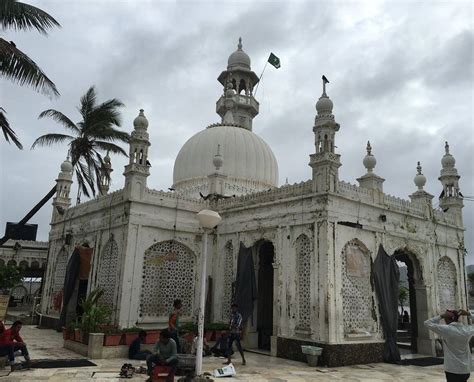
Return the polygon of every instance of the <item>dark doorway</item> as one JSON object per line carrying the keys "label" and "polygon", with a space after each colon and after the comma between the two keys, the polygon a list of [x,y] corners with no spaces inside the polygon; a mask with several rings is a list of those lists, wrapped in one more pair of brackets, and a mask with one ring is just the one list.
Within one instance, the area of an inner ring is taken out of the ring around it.
{"label": "dark doorway", "polygon": [[271,346],[271,337],[273,334],[273,277],[274,271],[273,267],[274,257],[274,245],[270,242],[263,242],[258,248],[259,269],[258,270],[258,298],[257,321],[258,343],[258,348],[266,350],[270,350]]}
{"label": "dark doorway", "polygon": [[[397,336],[397,343],[400,348],[409,350],[413,353],[417,353],[417,342],[418,334],[417,315],[416,292],[415,287],[417,275],[414,262],[408,254],[404,252],[397,251],[394,256],[398,263],[400,272],[400,280],[399,291],[405,288],[408,292],[408,295],[403,305],[405,308],[408,304],[409,312],[406,308],[402,309],[408,313],[403,314],[400,300],[398,309],[399,317]],[[402,292],[398,293],[400,297]],[[404,273],[407,277],[403,277]]]}

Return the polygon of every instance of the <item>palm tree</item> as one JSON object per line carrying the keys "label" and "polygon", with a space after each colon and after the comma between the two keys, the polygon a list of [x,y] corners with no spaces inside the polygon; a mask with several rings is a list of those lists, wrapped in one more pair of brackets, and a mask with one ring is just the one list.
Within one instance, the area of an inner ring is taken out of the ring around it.
{"label": "palm tree", "polygon": [[[0,37],[0,75],[19,84],[33,87],[35,90],[47,95],[59,96],[59,93],[55,85],[45,74],[35,62],[19,49],[13,41],[7,41]],[[4,30],[10,28],[16,30],[35,29],[46,36],[48,28],[56,27],[60,27],[60,25],[52,16],[38,8],[15,0],[2,0],[0,6],[0,27]],[[12,141],[19,149],[23,148],[15,132],[10,126],[4,109],[0,107],[0,127],[7,142]]]}
{"label": "palm tree", "polygon": [[115,128],[121,125],[119,108],[125,106],[118,99],[112,99],[97,105],[97,95],[93,85],[81,98],[78,110],[82,118],[81,122],[73,123],[71,119],[59,111],[52,109],[45,110],[40,114],[39,118],[49,117],[60,124],[69,131],[72,135],[57,133],[45,134],[36,139],[31,148],[38,146],[47,146],[58,143],[68,142],[69,152],[75,171],[80,194],[81,190],[86,196],[95,195],[96,185],[99,184],[102,173],[103,161],[100,151],[106,151],[127,156],[126,152],[119,146],[112,142],[116,141],[128,143],[130,137],[128,133],[119,130]]}

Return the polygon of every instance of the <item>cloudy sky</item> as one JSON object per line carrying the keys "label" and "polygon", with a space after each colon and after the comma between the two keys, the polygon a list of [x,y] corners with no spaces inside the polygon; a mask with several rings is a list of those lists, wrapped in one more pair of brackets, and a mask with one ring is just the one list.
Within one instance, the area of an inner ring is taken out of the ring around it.
{"label": "cloudy sky", "polygon": [[[0,223],[3,230],[6,221],[18,221],[52,186],[67,150],[65,146],[28,150],[35,138],[45,133],[63,131],[53,121],[36,119],[41,110],[57,108],[76,122],[79,118],[76,107],[82,94],[92,85],[96,85],[101,101],[115,97],[124,102],[123,129],[130,131],[139,109],[143,107],[150,124],[152,170],[147,185],[158,190],[171,186],[174,160],[180,148],[189,137],[220,119],[215,113],[215,103],[223,90],[216,78],[226,67],[228,55],[236,49],[238,37],[242,36],[245,51],[251,56],[253,70],[259,75],[270,52],[280,57],[282,67],[277,70],[268,66],[258,92],[261,113],[254,121],[254,131],[270,144],[279,162],[280,184],[288,177],[290,183],[310,179],[309,154],[314,152],[312,126],[315,113],[314,105],[321,93],[321,74],[329,78],[328,92],[334,103],[334,113],[341,126],[336,141],[343,165],[340,170],[341,179],[355,183],[355,179],[365,173],[362,164],[367,139],[371,142],[377,161],[376,173],[386,179],[384,186],[387,193],[405,198],[416,190],[413,181],[418,160],[428,180],[425,190],[437,196],[442,191],[438,179],[445,140],[449,141],[461,179],[463,195],[474,195],[473,58],[473,4],[468,1],[425,2],[419,1],[370,2],[314,1],[307,2],[229,1],[207,2],[115,1],[31,1],[52,15],[63,25],[46,37],[34,32],[7,32],[5,36],[36,61],[56,84],[61,94],[58,99],[49,99],[27,88],[21,88],[2,79],[0,83],[0,103],[7,111],[9,120],[26,148],[22,152],[5,143],[0,144],[1,170]],[[464,211],[469,263],[474,263],[474,202],[466,201]],[[39,224],[39,239],[46,240],[52,211],[49,203],[30,221]],[[123,169],[127,159],[113,156],[112,190],[123,187]]]}

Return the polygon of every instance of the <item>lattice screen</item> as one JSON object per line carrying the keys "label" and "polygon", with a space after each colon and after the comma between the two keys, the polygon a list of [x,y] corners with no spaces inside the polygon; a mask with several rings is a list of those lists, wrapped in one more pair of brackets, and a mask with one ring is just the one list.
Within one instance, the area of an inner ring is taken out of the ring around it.
{"label": "lattice screen", "polygon": [[222,305],[222,320],[226,322],[230,316],[230,306],[232,302],[232,286],[234,278],[233,275],[233,246],[231,240],[225,245],[224,282],[223,284],[224,290]]}
{"label": "lattice screen", "polygon": [[117,280],[120,276],[120,269],[119,264],[120,260],[118,246],[113,237],[111,237],[104,246],[100,260],[97,287],[103,289],[104,293],[100,300],[101,304],[113,309],[116,304]]}
{"label": "lattice screen", "polygon": [[357,243],[359,241],[351,240],[344,248],[342,252],[342,280],[343,286],[342,290],[343,304],[343,311],[344,333],[357,333],[362,331],[373,332],[375,323],[372,316],[373,305],[372,294],[372,290],[370,280],[370,272],[371,270],[369,254],[364,251]]}
{"label": "lattice screen", "polygon": [[68,254],[66,250],[62,248],[57,255],[55,267],[54,271],[53,286],[51,296],[51,304],[50,308],[53,310],[60,310],[56,308],[62,304],[58,304],[58,300],[61,300],[61,296],[59,295],[63,289],[64,285],[66,269],[68,260]]}
{"label": "lattice screen", "polygon": [[457,282],[455,265],[453,263],[449,258],[445,256],[440,259],[437,266],[438,285],[440,306],[441,311],[448,309],[457,309],[457,295],[456,291],[457,287]]}
{"label": "lattice screen", "polygon": [[147,317],[168,317],[172,310],[173,301],[176,299],[181,299],[183,304],[182,313],[185,316],[192,316],[193,312],[194,295],[196,280],[195,264],[196,262],[194,254],[189,248],[175,241],[166,241],[155,244],[145,251],[141,297],[140,306],[140,315]]}
{"label": "lattice screen", "polygon": [[295,243],[297,260],[298,295],[298,306],[299,312],[298,329],[309,330],[311,325],[311,252],[311,243],[309,239],[306,235],[302,234],[297,239]]}

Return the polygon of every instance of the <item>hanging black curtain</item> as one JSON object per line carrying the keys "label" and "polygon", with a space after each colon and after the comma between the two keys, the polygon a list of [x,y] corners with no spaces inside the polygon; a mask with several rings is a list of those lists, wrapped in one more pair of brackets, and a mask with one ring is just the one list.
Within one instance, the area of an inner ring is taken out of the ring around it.
{"label": "hanging black curtain", "polygon": [[67,310],[69,302],[71,298],[74,291],[75,284],[79,273],[80,265],[80,256],[79,249],[76,247],[68,262],[66,269],[66,273],[63,290],[63,303],[60,315],[58,330],[59,330],[66,325]]}
{"label": "hanging black curtain", "polygon": [[240,242],[239,254],[238,259],[236,281],[234,301],[239,306],[239,310],[242,315],[243,321],[244,322],[253,314],[254,302],[257,298],[257,292],[256,281],[253,258],[252,257],[252,248],[247,248]]}
{"label": "hanging black curtain", "polygon": [[395,258],[388,255],[381,244],[380,244],[377,256],[374,263],[373,274],[378,301],[382,327],[384,334],[385,340],[383,356],[384,361],[390,363],[396,363],[401,360],[396,341],[398,321],[398,305],[399,283],[400,273]]}

